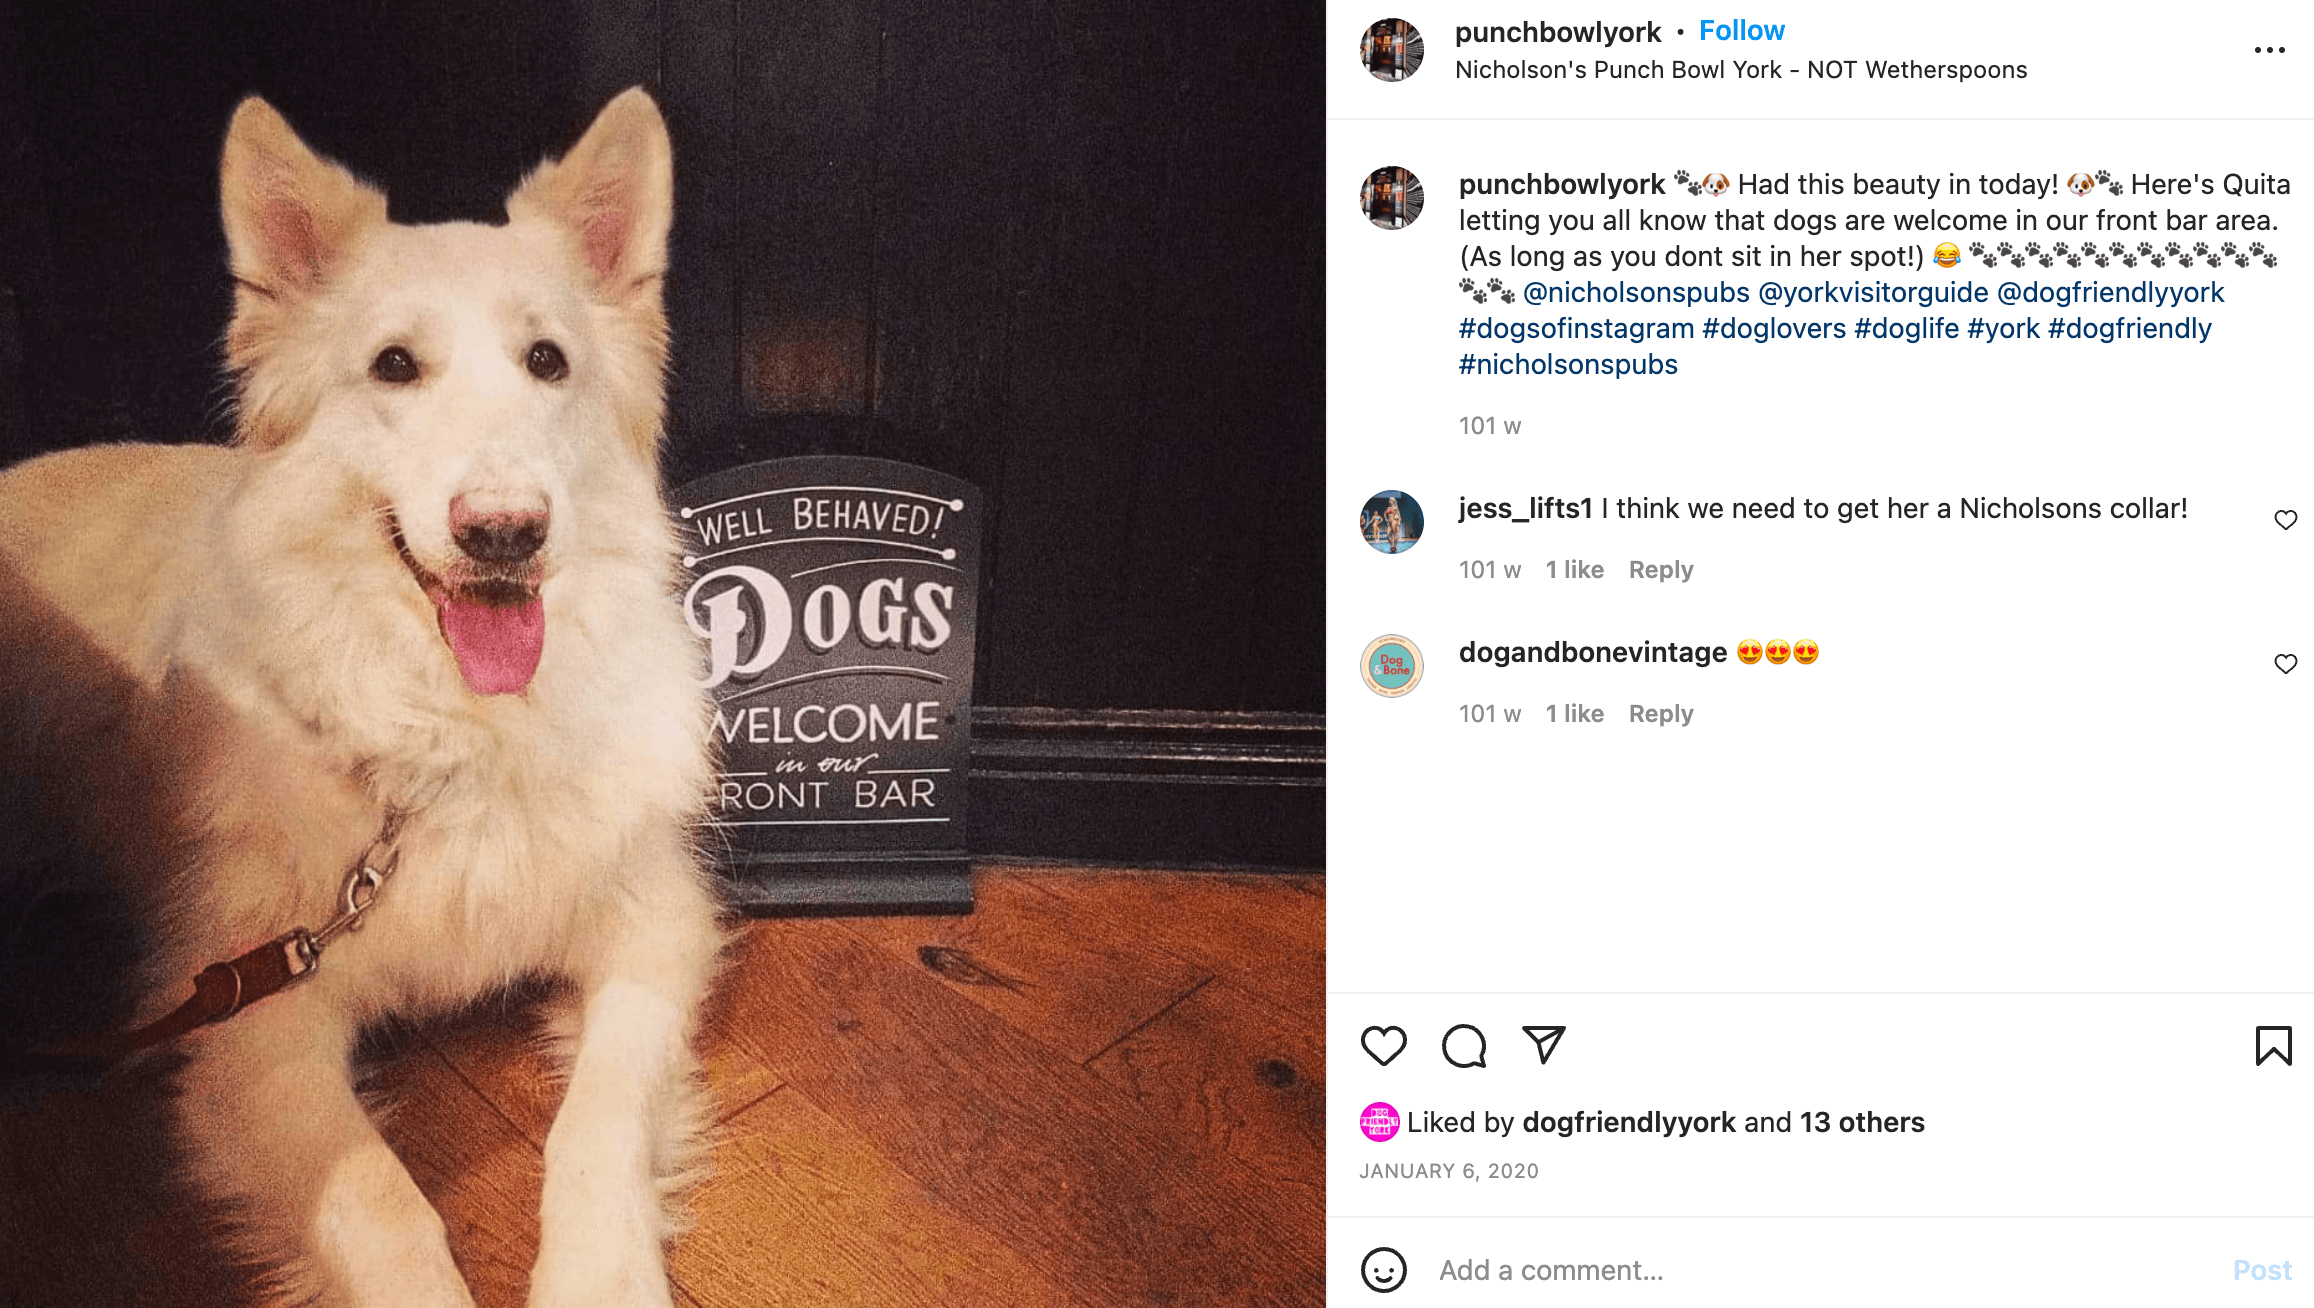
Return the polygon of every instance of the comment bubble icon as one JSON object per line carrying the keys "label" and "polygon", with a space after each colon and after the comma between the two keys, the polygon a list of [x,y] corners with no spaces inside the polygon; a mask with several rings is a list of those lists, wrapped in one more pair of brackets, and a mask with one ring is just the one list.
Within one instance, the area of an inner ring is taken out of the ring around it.
{"label": "comment bubble icon", "polygon": [[1449,1064],[1458,1068],[1482,1068],[1486,1066],[1487,1041],[1484,1033],[1474,1026],[1466,1023],[1450,1026],[1442,1039],[1442,1054]]}

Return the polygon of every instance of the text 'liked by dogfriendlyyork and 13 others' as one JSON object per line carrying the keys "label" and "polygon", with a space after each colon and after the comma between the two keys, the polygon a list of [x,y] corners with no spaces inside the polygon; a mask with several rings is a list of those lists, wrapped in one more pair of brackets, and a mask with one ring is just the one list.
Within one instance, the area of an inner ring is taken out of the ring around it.
{"label": "text 'liked by dogfriendlyyork and 13 others'", "polygon": [[2295,1029],[2314,1020],[2308,754],[2314,625],[2307,420],[2296,394],[2308,349],[2310,34],[2300,7],[2243,4],[2098,13],[1969,3],[1911,11],[1816,4],[1737,16],[1476,3],[1390,9],[1328,5],[1329,924],[1328,1290],[1335,1303],[1990,1304],[2296,1302],[2314,1268],[2314,1072],[2296,1064]]}

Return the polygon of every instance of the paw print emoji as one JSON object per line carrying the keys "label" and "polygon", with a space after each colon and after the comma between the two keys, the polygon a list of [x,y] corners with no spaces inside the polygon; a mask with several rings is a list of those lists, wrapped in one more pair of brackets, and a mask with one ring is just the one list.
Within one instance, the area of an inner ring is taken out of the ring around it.
{"label": "paw print emoji", "polygon": [[2134,268],[2137,264],[2138,260],[2138,256],[2134,254],[2126,254],[2122,256],[2122,260],[2125,267]]}
{"label": "paw print emoji", "polygon": [[2173,241],[2166,244],[2166,251],[2170,256],[2174,257],[2179,255],[2181,251],[2180,245]]}
{"label": "paw print emoji", "polygon": [[2150,262],[2154,267],[2159,268],[2165,266],[2165,257],[2161,254],[2157,253],[2149,256]]}
{"label": "paw print emoji", "polygon": [[2263,256],[2262,261],[2264,265],[2269,268],[2275,267],[2278,261],[2276,255],[2270,253]]}
{"label": "paw print emoji", "polygon": [[2022,254],[2016,254],[2011,256],[2011,260],[2012,266],[2021,268],[2025,265],[2026,257]]}
{"label": "paw print emoji", "polygon": [[2068,248],[2067,243],[2061,241],[2055,243],[2051,248],[2051,252],[2060,257],[2065,256],[2068,252]]}
{"label": "paw print emoji", "polygon": [[2137,251],[2140,255],[2152,255],[2154,252],[2154,248],[2150,243],[2140,242]]}
{"label": "paw print emoji", "polygon": [[2105,184],[2110,183],[2112,179],[2108,170],[2099,169],[2095,174],[2097,181],[2101,184]]}
{"label": "paw print emoji", "polygon": [[1498,278],[1489,278],[1487,285],[1489,291],[1499,291],[1502,287],[1502,281]]}
{"label": "paw print emoji", "polygon": [[2249,252],[2254,256],[2262,255],[2266,252],[2261,242],[2252,242],[2249,248]]}
{"label": "paw print emoji", "polygon": [[1515,298],[1512,292],[1507,289],[1499,292],[1499,297],[1502,302],[1506,304],[1514,303]]}
{"label": "paw print emoji", "polygon": [[2081,257],[2078,255],[2072,255],[2066,257],[2066,262],[2069,267],[2078,268],[2081,264]]}
{"label": "paw print emoji", "polygon": [[2120,196],[2124,194],[2123,188],[2119,182],[2108,183],[2108,188],[2113,195]]}
{"label": "paw print emoji", "polygon": [[2193,248],[2193,252],[2198,255],[2202,255],[2206,256],[2208,253],[2208,247],[2206,243],[2200,242],[2196,242]]}
{"label": "paw print emoji", "polygon": [[1473,279],[1466,277],[1460,281],[1460,289],[1464,292],[1470,292],[1474,290],[1475,284]]}
{"label": "paw print emoji", "polygon": [[2222,253],[2226,256],[2230,257],[2234,256],[2237,252],[2236,246],[2231,242],[2226,242],[2221,246]]}
{"label": "paw print emoji", "polygon": [[1977,257],[1981,256],[1986,252],[1981,242],[1972,242],[1970,246],[1970,253],[1972,257]]}
{"label": "paw print emoji", "polygon": [[1675,171],[1673,175],[1675,182],[1680,185],[1687,185],[1690,180],[1690,175],[1685,169]]}
{"label": "paw print emoji", "polygon": [[2054,261],[2052,255],[2048,254],[2043,254],[2038,257],[2038,262],[2041,267],[2047,268],[2052,266]]}
{"label": "paw print emoji", "polygon": [[2101,268],[2110,266],[2111,260],[2110,256],[2101,253],[2095,256],[2095,262]]}

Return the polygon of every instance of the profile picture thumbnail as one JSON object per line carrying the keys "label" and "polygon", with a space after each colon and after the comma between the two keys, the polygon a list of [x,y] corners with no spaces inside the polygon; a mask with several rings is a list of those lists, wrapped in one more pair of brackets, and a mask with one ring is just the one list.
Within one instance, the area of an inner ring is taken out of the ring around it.
{"label": "profile picture thumbnail", "polygon": [[1393,555],[1409,551],[1420,539],[1424,520],[1421,506],[1410,494],[1397,490],[1385,490],[1369,498],[1361,512],[1360,521],[1361,534],[1370,546],[1380,552]]}
{"label": "profile picture thumbnail", "polygon": [[1373,23],[1362,35],[1360,49],[1361,60],[1370,75],[1385,82],[1402,81],[1412,76],[1420,67],[1424,52],[1423,37],[1412,24],[1402,19],[1388,18]]}
{"label": "profile picture thumbnail", "polygon": [[1411,693],[1422,679],[1423,659],[1413,640],[1394,634],[1375,638],[1363,651],[1361,676],[1369,688],[1384,698],[1399,698]]}
{"label": "profile picture thumbnail", "polygon": [[1407,227],[1418,217],[1423,205],[1423,190],[1420,181],[1405,167],[1387,166],[1373,171],[1366,180],[1361,190],[1361,208],[1368,220],[1376,226],[1389,231]]}

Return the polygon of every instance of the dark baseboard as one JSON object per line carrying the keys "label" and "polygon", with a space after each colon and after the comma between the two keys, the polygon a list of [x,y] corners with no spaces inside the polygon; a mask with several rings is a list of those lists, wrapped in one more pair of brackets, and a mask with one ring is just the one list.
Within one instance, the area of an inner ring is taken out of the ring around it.
{"label": "dark baseboard", "polygon": [[890,859],[768,861],[734,868],[725,884],[727,903],[750,916],[954,915],[972,912],[974,900],[970,863],[962,858]]}
{"label": "dark baseboard", "polygon": [[1291,870],[1321,869],[1324,864],[1324,718],[1317,714],[977,707],[974,711],[969,838],[975,857],[1165,867],[1218,867]]}

